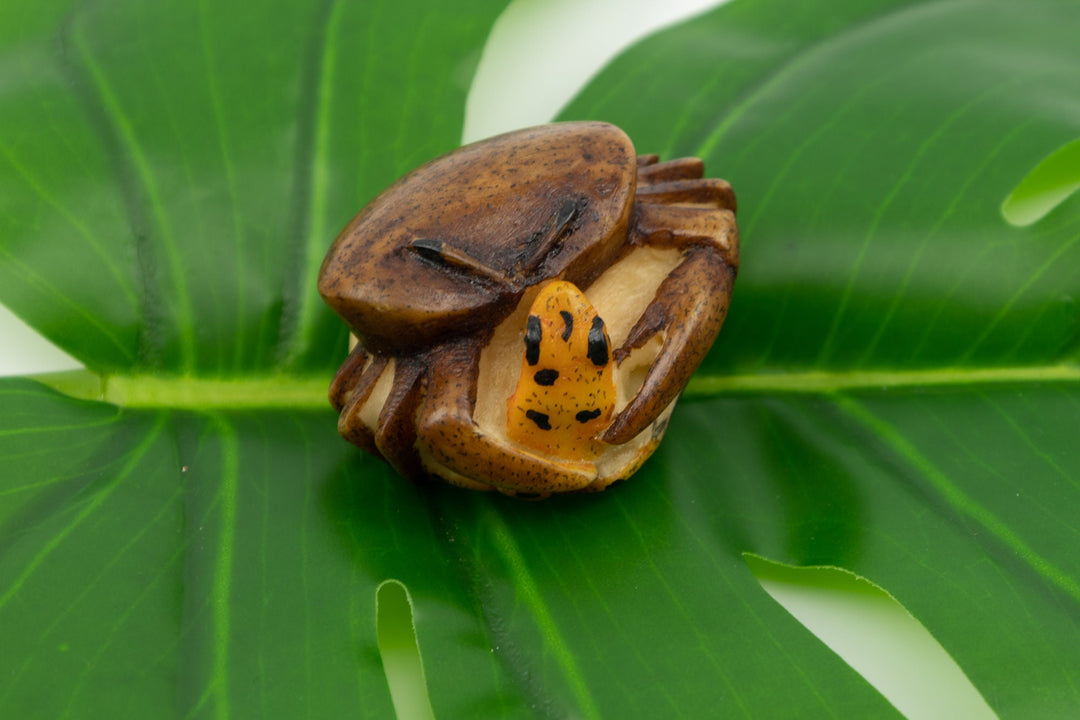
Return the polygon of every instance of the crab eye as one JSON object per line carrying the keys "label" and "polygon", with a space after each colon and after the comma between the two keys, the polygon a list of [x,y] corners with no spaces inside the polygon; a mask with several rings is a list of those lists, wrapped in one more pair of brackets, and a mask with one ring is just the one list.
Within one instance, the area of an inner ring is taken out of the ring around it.
{"label": "crab eye", "polygon": [[548,258],[556,253],[559,245],[573,229],[573,223],[577,219],[582,203],[577,200],[565,200],[545,228],[534,235],[527,245],[526,250],[526,256],[518,263],[517,272],[527,274],[533,272]]}
{"label": "crab eye", "polygon": [[418,238],[411,241],[407,247],[424,260],[474,277],[484,279],[499,284],[506,284],[507,280],[499,271],[487,265],[458,248],[451,245],[441,240],[422,238]]}
{"label": "crab eye", "polygon": [[524,350],[520,377],[515,391],[507,403],[507,433],[511,440],[545,454],[571,461],[585,461],[598,457],[604,446],[593,438],[604,429],[611,418],[615,401],[615,387],[609,340],[603,321],[583,293],[570,282],[554,281],[543,287],[531,306],[524,334]]}

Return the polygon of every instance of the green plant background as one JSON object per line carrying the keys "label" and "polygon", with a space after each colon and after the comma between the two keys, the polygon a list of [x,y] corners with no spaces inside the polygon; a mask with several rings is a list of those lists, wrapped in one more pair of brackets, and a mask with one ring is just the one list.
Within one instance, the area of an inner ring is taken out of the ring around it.
{"label": "green plant background", "polygon": [[[336,437],[335,418],[317,394],[344,354],[345,334],[312,289],[319,259],[338,228],[394,177],[458,143],[464,99],[485,38],[505,3],[368,2],[126,3],[17,1],[0,5],[0,301],[104,379],[105,400],[71,398],[33,379],[0,380],[0,717],[389,716],[393,712],[375,640],[375,587],[392,577],[409,587],[433,706],[438,716],[889,717],[893,706],[765,594],[742,558],[748,552],[789,564],[842,566],[883,586],[934,634],[1001,717],[1065,717],[1080,705],[1080,458],[1076,448],[1080,207],[1072,196],[1026,227],[1006,223],[1000,205],[1042,160],[1079,137],[1080,7],[1070,2],[739,1],[638,44],[600,73],[562,115],[619,123],[642,151],[699,156],[738,190],[744,257],[729,321],[674,417],[665,444],[634,479],[603,494],[527,503],[440,487],[413,487]],[[262,408],[231,409],[206,390],[209,381]]]}

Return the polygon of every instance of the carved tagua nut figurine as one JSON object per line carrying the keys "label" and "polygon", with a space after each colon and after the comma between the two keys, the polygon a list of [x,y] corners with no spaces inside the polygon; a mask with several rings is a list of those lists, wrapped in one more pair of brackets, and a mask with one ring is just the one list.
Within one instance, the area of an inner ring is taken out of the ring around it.
{"label": "carved tagua nut figurine", "polygon": [[464,487],[535,496],[603,488],[632,474],[658,446],[678,396],[714,341],[727,311],[739,259],[734,196],[727,181],[703,178],[703,162],[693,157],[660,162],[655,155],[637,155],[629,138],[619,128],[602,122],[559,123],[515,132],[466,146],[417,168],[379,195],[350,222],[331,247],[320,271],[319,292],[359,340],[330,385],[330,401],[340,413],[339,433],[412,479],[435,478]]}

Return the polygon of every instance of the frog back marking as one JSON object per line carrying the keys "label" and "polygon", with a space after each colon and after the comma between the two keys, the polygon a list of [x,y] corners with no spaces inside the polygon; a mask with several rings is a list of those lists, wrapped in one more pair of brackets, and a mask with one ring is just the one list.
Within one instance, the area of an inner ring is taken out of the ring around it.
{"label": "frog back marking", "polygon": [[574,284],[564,281],[552,281],[543,287],[531,306],[525,329],[521,373],[515,391],[508,400],[507,431],[511,440],[541,453],[573,462],[592,461],[605,447],[593,438],[609,424],[615,403],[614,373],[609,339],[604,323],[583,293]]}

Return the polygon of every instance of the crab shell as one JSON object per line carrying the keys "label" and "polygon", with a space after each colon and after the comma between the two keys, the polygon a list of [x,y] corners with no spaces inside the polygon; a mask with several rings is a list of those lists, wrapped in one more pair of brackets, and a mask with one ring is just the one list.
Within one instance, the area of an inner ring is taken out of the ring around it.
{"label": "crab shell", "polygon": [[[398,354],[429,348],[445,340],[491,327],[512,311],[526,288],[542,280],[560,276],[580,287],[588,285],[621,251],[633,205],[636,173],[635,151],[628,137],[616,127],[600,123],[549,125],[472,144],[421,166],[385,190],[350,222],[331,248],[322,267],[318,289],[325,300],[372,352]],[[442,241],[504,275],[505,284],[466,274],[432,271],[430,260],[406,249],[416,238]],[[532,258],[541,233],[567,202],[576,204],[573,227],[554,254]]]}
{"label": "crab shell", "polygon": [[[715,337],[726,312],[738,259],[733,193],[724,181],[701,180],[701,161],[687,159],[657,164],[655,155],[638,157],[627,134],[606,123],[561,123],[510,133],[455,150],[412,171],[379,195],[348,224],[330,248],[320,271],[318,291],[360,340],[331,385],[331,402],[341,413],[339,428],[344,437],[385,459],[410,478],[434,477],[467,487],[524,495],[601,488],[634,472],[658,444],[677,396]],[[588,472],[568,471],[566,463],[513,445],[505,436],[505,400],[514,390],[528,305],[541,287],[554,278],[582,287],[609,325],[620,384],[615,421],[602,438],[611,447]],[[684,321],[695,325],[683,359],[664,357],[666,324]],[[678,298],[695,284],[709,287],[701,298]],[[649,371],[655,363],[676,377],[674,382]],[[650,187],[639,188],[639,177],[652,174]]]}

